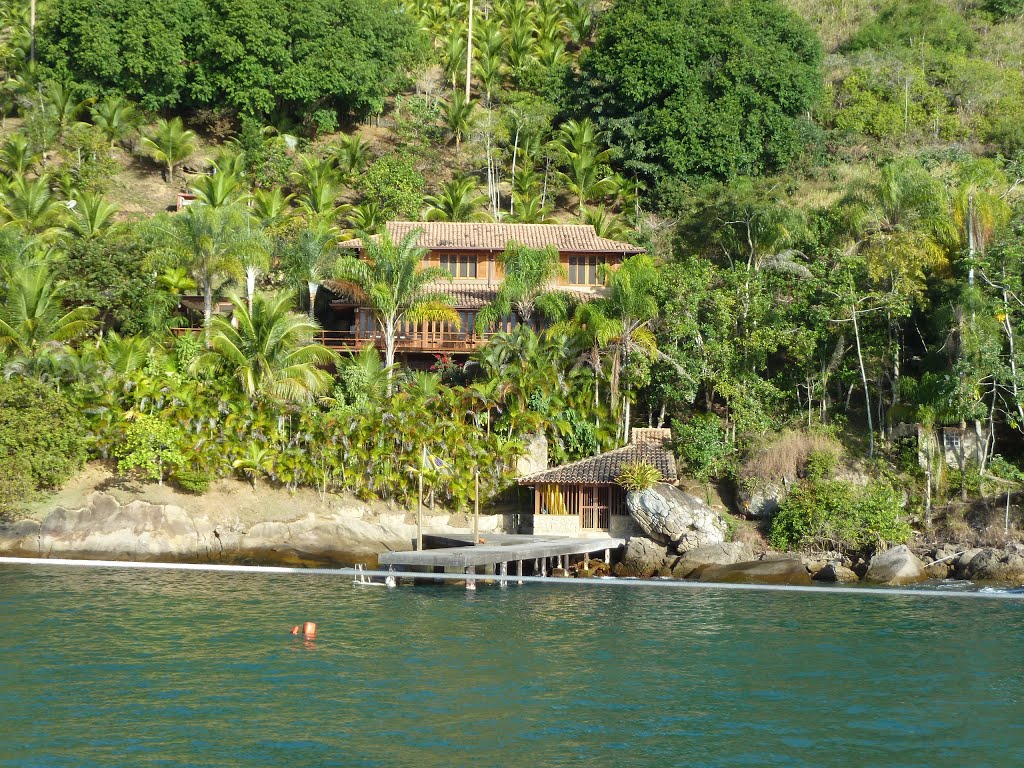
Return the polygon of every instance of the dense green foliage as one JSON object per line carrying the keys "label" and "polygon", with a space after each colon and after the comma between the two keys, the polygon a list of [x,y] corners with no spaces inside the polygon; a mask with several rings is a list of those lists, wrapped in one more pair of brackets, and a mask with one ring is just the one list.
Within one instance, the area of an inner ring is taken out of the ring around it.
{"label": "dense green foliage", "polygon": [[66,397],[45,384],[31,379],[14,378],[0,381],[0,510],[4,504],[2,485],[8,484],[9,498],[16,495],[15,490],[23,492],[39,489],[57,489],[82,467],[86,454],[86,428],[76,406]]}
{"label": "dense green foliage", "polygon": [[622,149],[625,167],[663,184],[706,175],[725,177],[783,169],[805,147],[812,132],[806,114],[816,105],[821,93],[821,46],[805,23],[774,0],[743,0],[736,2],[693,0],[645,0],[618,4],[602,19],[595,45],[581,61],[581,78],[571,92]]}
{"label": "dense green foliage", "polygon": [[781,549],[806,548],[818,551],[839,551],[853,554],[871,552],[877,548],[906,542],[912,533],[910,527],[902,517],[903,500],[890,484],[876,482],[862,488],[841,480],[820,480],[801,483],[790,492],[781,504],[778,513],[772,518],[770,538],[772,545]]}
{"label": "dense green foliage", "polygon": [[[90,456],[109,460],[131,441],[142,471],[196,491],[223,476],[409,501],[416,488],[423,446],[437,459],[423,476],[436,502],[466,508],[478,464],[489,498],[506,489],[514,460],[536,431],[545,433],[552,463],[578,459],[626,441],[633,426],[673,424],[680,459],[696,478],[741,486],[796,485],[773,533],[775,543],[860,550],[906,537],[905,521],[928,525],[933,507],[1019,481],[1019,434],[1024,428],[1019,328],[1024,319],[1024,20],[1014,2],[844,1],[836,14],[806,0],[646,0],[608,4],[535,0],[475,3],[472,40],[461,0],[409,0],[404,10],[377,0],[174,1],[168,4],[57,0],[40,6],[39,64],[30,64],[27,16],[1,1],[2,114],[11,117],[0,134],[0,366],[5,377],[62,393],[86,422]],[[416,273],[422,254],[410,243],[375,242],[369,263],[344,259],[344,240],[376,234],[391,219],[590,224],[599,236],[642,244],[648,252],[600,275],[595,301],[568,302],[546,290],[560,272],[546,252],[512,247],[504,258],[508,281],[478,324],[519,323],[467,360],[446,356],[427,374],[402,368],[393,343],[404,321],[462,322],[429,284],[440,272]],[[385,328],[379,348],[335,360],[314,342],[329,298],[322,282],[365,298]],[[991,438],[955,467],[944,465],[937,428],[961,426]],[[0,497],[30,493],[21,458],[0,469]],[[901,450],[889,437],[893,426],[920,422],[922,443]],[[840,466],[874,478],[865,488],[827,479]],[[197,195],[185,213],[162,213],[179,190]],[[217,316],[231,296],[237,327]],[[170,466],[153,470],[148,460],[164,449]],[[171,334],[174,324],[203,325],[200,333]],[[907,498],[886,489],[896,470]],[[351,126],[349,115],[379,115],[369,124]]]}
{"label": "dense green foliage", "polygon": [[151,109],[208,107],[264,115],[278,110],[323,122],[325,109],[346,114],[380,113],[385,98],[403,85],[406,69],[422,57],[424,47],[413,22],[392,0],[289,0],[282,2],[187,0],[148,1],[124,0],[55,0],[45,5],[40,20],[39,57],[58,79],[76,81],[90,95],[119,93]]}

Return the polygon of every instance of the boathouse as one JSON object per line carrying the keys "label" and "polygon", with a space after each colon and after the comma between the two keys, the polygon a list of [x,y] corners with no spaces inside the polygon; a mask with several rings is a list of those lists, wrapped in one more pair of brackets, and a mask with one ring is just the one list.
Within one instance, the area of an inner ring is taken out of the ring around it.
{"label": "boathouse", "polygon": [[678,480],[675,460],[670,447],[671,430],[654,428],[633,428],[630,443],[623,447],[520,478],[519,485],[534,488],[533,533],[537,535],[592,536],[628,536],[634,526],[625,505],[625,490],[615,482],[625,464],[644,462],[656,467],[661,473],[663,482],[674,483]]}

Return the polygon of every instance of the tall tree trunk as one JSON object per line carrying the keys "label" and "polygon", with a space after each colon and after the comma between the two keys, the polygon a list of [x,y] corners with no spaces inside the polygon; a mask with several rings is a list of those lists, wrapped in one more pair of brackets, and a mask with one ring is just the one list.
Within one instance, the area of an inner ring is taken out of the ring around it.
{"label": "tall tree trunk", "polygon": [[385,361],[387,368],[387,385],[386,392],[389,398],[393,392],[393,369],[395,358],[396,345],[397,339],[396,323],[394,318],[388,318],[384,325],[385,347]]}
{"label": "tall tree trunk", "polygon": [[851,310],[853,326],[855,333],[856,346],[862,382],[864,389],[866,408],[866,413],[869,436],[869,457],[873,457],[874,453],[874,436],[868,380],[866,375],[866,371],[862,353],[856,305],[852,305]]}
{"label": "tall tree trunk", "polygon": [[311,320],[315,319],[314,311],[315,307],[315,299],[319,283],[312,281],[307,281],[307,287],[309,299],[309,306],[308,315]]}
{"label": "tall tree trunk", "polygon": [[466,71],[465,94],[467,104],[470,99],[471,73],[472,53],[473,31],[474,0],[469,0],[468,11],[467,55],[466,62]]}
{"label": "tall tree trunk", "polygon": [[248,312],[252,314],[254,291],[255,293],[255,285],[258,271],[256,267],[251,266],[247,266],[245,270],[246,288],[246,297]]}

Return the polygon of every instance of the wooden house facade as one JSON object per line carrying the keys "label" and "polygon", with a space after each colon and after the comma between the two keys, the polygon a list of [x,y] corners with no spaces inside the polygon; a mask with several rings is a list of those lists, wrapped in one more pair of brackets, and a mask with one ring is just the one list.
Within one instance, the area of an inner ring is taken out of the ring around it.
{"label": "wooden house facade", "polygon": [[[494,299],[504,278],[500,256],[512,242],[538,249],[557,248],[562,268],[561,275],[550,288],[574,293],[582,301],[602,294],[604,289],[601,266],[615,270],[627,256],[644,252],[642,248],[626,243],[599,237],[591,225],[546,225],[458,222],[422,222],[394,221],[387,223],[386,229],[393,242],[398,242],[414,231],[418,232],[417,246],[426,249],[423,267],[441,267],[451,275],[450,279],[435,283],[437,292],[451,296],[460,318],[459,324],[441,322],[409,324],[399,330],[398,348],[400,352],[419,352],[467,354],[482,346],[493,332],[511,330],[523,321],[517,316],[506,317],[497,329],[477,329],[475,321],[479,310]],[[347,294],[342,286],[327,280],[323,285],[325,297],[316,302],[316,315],[324,329],[321,342],[336,348],[360,348],[372,343],[380,344],[380,330],[372,311]],[[340,244],[363,255],[365,251],[362,241],[354,240]]]}

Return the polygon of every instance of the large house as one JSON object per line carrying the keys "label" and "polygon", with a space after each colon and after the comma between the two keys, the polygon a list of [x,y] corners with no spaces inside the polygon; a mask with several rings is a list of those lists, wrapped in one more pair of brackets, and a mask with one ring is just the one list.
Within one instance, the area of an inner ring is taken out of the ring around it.
{"label": "large house", "polygon": [[[475,317],[482,307],[493,300],[504,277],[499,257],[512,242],[540,250],[553,245],[559,252],[563,273],[554,289],[574,292],[584,299],[600,294],[603,289],[601,265],[614,269],[627,257],[645,250],[631,244],[599,237],[592,226],[587,225],[393,221],[386,224],[387,233],[396,244],[415,229],[419,231],[417,245],[427,250],[422,265],[444,268],[452,279],[436,283],[437,292],[452,296],[461,321],[458,326],[446,322],[411,324],[401,329],[397,348],[399,352],[465,354],[471,353],[485,342],[490,332],[475,329]],[[326,280],[316,303],[316,316],[324,328],[323,342],[335,348],[354,349],[380,342],[380,331],[371,308],[362,305],[336,284]],[[521,320],[513,315],[504,319],[502,327],[491,330],[512,330]],[[362,241],[354,240],[340,245],[365,253]]]}

